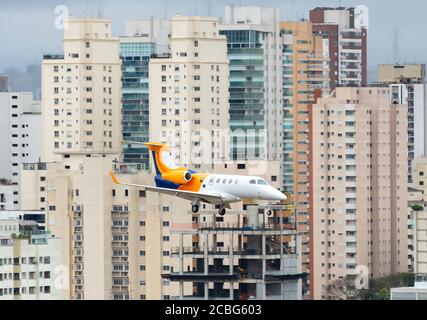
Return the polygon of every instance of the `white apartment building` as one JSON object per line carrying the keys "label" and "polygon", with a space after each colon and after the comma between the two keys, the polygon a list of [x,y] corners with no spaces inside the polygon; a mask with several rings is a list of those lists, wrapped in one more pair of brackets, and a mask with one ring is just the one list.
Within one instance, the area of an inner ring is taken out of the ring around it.
{"label": "white apartment building", "polygon": [[58,300],[67,298],[64,294],[68,285],[68,270],[64,269],[62,263],[60,256],[61,238],[52,238],[49,234],[42,232],[29,233],[25,239],[16,239],[12,234],[19,235],[22,224],[30,223],[30,222],[13,219],[14,220],[0,220],[0,300]]}
{"label": "white apartment building", "polygon": [[[280,32],[280,10],[276,8],[258,7],[226,6],[225,11],[225,16],[220,27],[221,33],[227,36],[228,55],[230,62],[230,126],[232,133],[231,158],[242,160],[254,158],[268,160],[278,160],[282,158],[282,65],[281,61],[282,51]],[[258,130],[254,139],[250,130]]]}
{"label": "white apartment building", "polygon": [[408,109],[408,178],[409,182],[413,182],[413,163],[415,159],[423,157],[427,154],[427,85],[423,83],[395,83],[389,84],[390,88],[390,99],[392,103],[406,104]]}
{"label": "white apartment building", "polygon": [[150,60],[149,122],[150,126],[150,140],[167,142],[171,145],[173,154],[176,160],[184,165],[194,163],[196,168],[200,168],[202,164],[212,164],[212,159],[221,160],[228,158],[228,133],[229,123],[228,96],[228,78],[229,74],[227,53],[226,38],[219,34],[219,19],[214,17],[197,17],[173,16],[171,20],[170,54]]}
{"label": "white apartment building", "polygon": [[19,191],[20,171],[22,163],[29,162],[35,162],[40,159],[42,151],[42,139],[41,126],[42,120],[40,103],[33,100],[33,93],[25,92],[9,92],[0,92],[0,110],[3,114],[0,118],[0,148],[2,152],[0,159],[0,178],[4,178],[10,181],[7,187],[5,183],[0,186],[0,194],[4,194],[6,204],[0,204],[4,209],[13,210],[19,209],[19,200],[20,196]]}
{"label": "white apartment building", "polygon": [[16,193],[19,193],[16,189],[20,188],[16,185],[12,184],[8,181],[1,183],[0,184],[0,211],[5,210],[14,210],[17,205],[17,204],[13,202],[18,202]]}
{"label": "white apartment building", "polygon": [[354,277],[358,267],[363,266],[368,270],[367,276],[374,278],[396,273],[408,271],[407,150],[407,105],[390,104],[388,88],[367,87],[369,88],[337,88],[330,98],[322,98],[313,106],[312,157],[312,232],[311,236],[312,246],[311,293],[315,299],[328,299],[328,287],[341,279]]}
{"label": "white apartment building", "polygon": [[119,39],[111,35],[111,20],[84,18],[70,18],[68,22],[69,26],[64,32],[64,55],[45,55],[42,66],[43,124],[43,160],[48,161],[55,161],[57,153],[66,152],[114,152],[119,153],[121,148],[121,113],[121,62],[119,54]]}
{"label": "white apartment building", "polygon": [[38,230],[42,231],[46,230],[45,217],[46,215],[44,211],[36,210],[9,210],[5,209],[7,210],[0,210],[0,219],[13,220],[33,221],[37,223]]}

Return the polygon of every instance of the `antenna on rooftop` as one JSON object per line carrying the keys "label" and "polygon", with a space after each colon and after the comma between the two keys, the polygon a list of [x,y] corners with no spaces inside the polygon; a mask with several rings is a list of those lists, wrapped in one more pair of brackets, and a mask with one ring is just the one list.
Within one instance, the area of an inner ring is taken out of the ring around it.
{"label": "antenna on rooftop", "polygon": [[393,59],[396,64],[400,62],[399,43],[399,32],[398,28],[393,28]]}

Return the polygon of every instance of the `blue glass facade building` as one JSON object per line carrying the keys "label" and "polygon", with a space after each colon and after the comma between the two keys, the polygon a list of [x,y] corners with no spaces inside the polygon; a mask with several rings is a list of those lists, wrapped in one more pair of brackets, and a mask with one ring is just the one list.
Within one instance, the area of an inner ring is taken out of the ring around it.
{"label": "blue glass facade building", "polygon": [[[230,144],[231,152],[231,158],[234,160],[246,160],[253,157],[258,157],[264,153],[263,146],[263,130],[265,129],[264,112],[264,62],[263,33],[255,30],[221,30],[221,33],[227,37],[227,43],[230,74],[230,86],[229,90],[230,96],[229,100],[230,106],[230,129],[232,132]],[[255,134],[254,141],[249,141],[244,138],[239,140],[239,136],[246,136],[247,130],[255,130]],[[242,132],[236,135],[236,130]]]}
{"label": "blue glass facade building", "polygon": [[[151,55],[154,54],[155,48],[154,44],[150,42],[129,42],[120,42],[120,51],[122,62],[122,128],[124,141],[147,142],[149,138],[149,63]],[[140,144],[123,143],[123,161],[127,163],[143,163],[148,170],[149,160],[149,156],[147,148]]]}

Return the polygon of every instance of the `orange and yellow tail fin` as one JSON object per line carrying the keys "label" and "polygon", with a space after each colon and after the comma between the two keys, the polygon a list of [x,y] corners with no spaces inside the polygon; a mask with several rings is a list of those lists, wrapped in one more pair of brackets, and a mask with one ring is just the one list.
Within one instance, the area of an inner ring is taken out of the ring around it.
{"label": "orange and yellow tail fin", "polygon": [[120,185],[121,184],[114,174],[113,173],[111,170],[109,173],[113,181],[116,185]]}
{"label": "orange and yellow tail fin", "polygon": [[144,144],[149,147],[149,149],[152,154],[154,164],[156,172],[156,174],[163,174],[179,167],[174,164],[174,163],[168,151],[169,149],[168,145],[163,143],[157,142],[148,142]]}

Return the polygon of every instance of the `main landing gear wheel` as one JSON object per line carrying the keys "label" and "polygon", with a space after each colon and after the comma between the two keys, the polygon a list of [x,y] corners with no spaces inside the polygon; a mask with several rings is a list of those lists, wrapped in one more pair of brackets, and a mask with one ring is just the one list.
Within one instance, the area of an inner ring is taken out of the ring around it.
{"label": "main landing gear wheel", "polygon": [[195,204],[197,205],[192,205],[192,211],[193,213],[197,213],[199,210],[199,205]]}
{"label": "main landing gear wheel", "polygon": [[219,210],[219,214],[220,216],[224,216],[226,212],[226,211],[225,207],[221,206]]}

